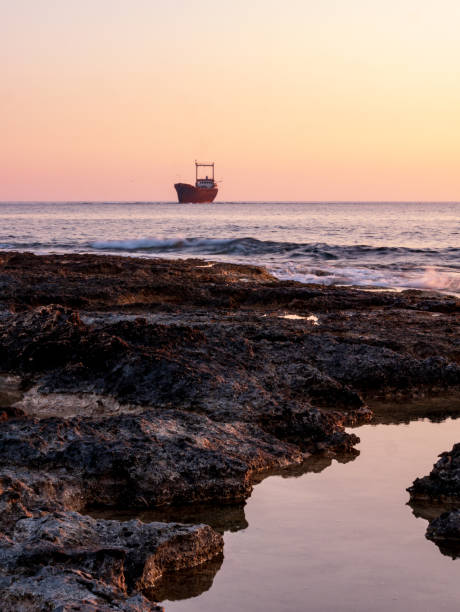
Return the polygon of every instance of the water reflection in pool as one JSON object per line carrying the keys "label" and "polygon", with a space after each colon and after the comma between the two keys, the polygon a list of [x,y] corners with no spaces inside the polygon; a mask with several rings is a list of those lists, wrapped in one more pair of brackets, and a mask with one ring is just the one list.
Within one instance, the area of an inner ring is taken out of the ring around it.
{"label": "water reflection in pool", "polygon": [[[406,611],[411,608],[429,611],[457,611],[460,598],[459,561],[453,561],[424,537],[427,523],[420,510],[409,508],[406,489],[416,477],[428,473],[438,454],[460,439],[460,420],[448,419],[440,424],[425,420],[399,425],[367,425],[359,429],[361,454],[349,463],[317,463],[316,469],[299,474],[286,472],[297,477],[270,476],[256,486],[244,509],[232,510],[229,530],[225,532],[225,556],[197,570],[186,572],[162,581],[156,592],[167,611],[228,612],[238,609],[252,612],[345,611]],[[225,521],[217,516],[213,523],[225,530]]]}

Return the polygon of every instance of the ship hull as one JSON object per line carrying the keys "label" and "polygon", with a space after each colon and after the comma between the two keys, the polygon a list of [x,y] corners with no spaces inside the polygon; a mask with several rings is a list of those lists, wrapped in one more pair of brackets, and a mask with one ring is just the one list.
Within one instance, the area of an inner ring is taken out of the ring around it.
{"label": "ship hull", "polygon": [[213,202],[218,192],[218,188],[202,188],[193,186],[193,185],[181,183],[174,184],[174,186],[177,192],[179,203],[209,203]]}

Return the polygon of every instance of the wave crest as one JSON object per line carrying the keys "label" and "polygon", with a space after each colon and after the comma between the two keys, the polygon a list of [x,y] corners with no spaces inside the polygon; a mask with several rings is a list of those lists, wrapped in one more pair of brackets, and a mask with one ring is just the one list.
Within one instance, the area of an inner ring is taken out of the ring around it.
{"label": "wave crest", "polygon": [[460,255],[460,249],[456,248],[434,249],[417,249],[406,247],[395,247],[360,245],[332,245],[325,243],[307,243],[264,241],[252,237],[236,238],[183,237],[179,236],[165,238],[149,237],[138,239],[96,241],[91,243],[90,247],[97,250],[126,251],[173,252],[187,252],[202,255],[238,255],[242,256],[261,255],[278,255],[293,259],[307,256],[314,258],[327,260],[360,258],[364,256],[391,257],[418,255],[429,258],[458,259]]}

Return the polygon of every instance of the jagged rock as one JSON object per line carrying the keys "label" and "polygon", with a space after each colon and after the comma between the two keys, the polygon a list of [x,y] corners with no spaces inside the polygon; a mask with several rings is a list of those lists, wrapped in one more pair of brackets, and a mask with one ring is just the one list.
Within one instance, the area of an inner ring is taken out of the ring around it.
{"label": "jagged rock", "polygon": [[[458,314],[442,315],[435,319],[424,311],[414,311],[414,299],[398,310],[358,313],[327,312],[319,325],[262,315],[260,311],[217,311],[210,296],[209,311],[196,313],[188,303],[176,305],[176,314],[168,316],[150,313],[142,317],[98,316],[92,320],[65,306],[47,305],[36,310],[7,316],[0,323],[0,368],[9,372],[19,373],[28,384],[36,383],[41,392],[88,393],[110,396],[122,403],[180,408],[208,414],[215,420],[245,420],[245,416],[235,416],[238,410],[243,414],[262,412],[290,402],[311,404],[323,408],[350,411],[363,409],[362,393],[369,397],[425,389],[438,391],[460,385],[460,344],[458,331]],[[247,293],[258,291],[261,283],[245,284]]]}
{"label": "jagged rock", "polygon": [[435,541],[444,540],[456,540],[460,546],[460,510],[459,509],[443,513],[431,521],[427,529],[427,538]]}
{"label": "jagged rock", "polygon": [[115,611],[132,612],[164,612],[164,608],[150,601],[141,594],[137,593],[130,597],[122,591],[112,587],[82,570],[70,569],[58,565],[53,567],[49,566],[45,567],[34,576],[22,575],[5,577],[0,576],[0,600],[3,612],[111,612]]}
{"label": "jagged rock", "polygon": [[[429,513],[424,513],[429,522],[425,536],[436,543],[442,553],[453,558],[460,556],[460,509],[454,507],[460,505],[460,442],[453,446],[452,451],[440,453],[439,458],[429,475],[415,480],[412,486],[408,488],[411,498],[411,504],[417,508],[417,504],[431,504],[431,508],[435,508]],[[441,508],[445,506],[450,508],[447,512],[436,511],[436,507]]]}
{"label": "jagged rock", "polygon": [[72,508],[81,509],[88,506],[152,507],[163,504],[209,500],[224,501],[242,500],[251,492],[251,474],[265,469],[299,463],[312,451],[351,451],[358,437],[346,433],[334,415],[325,415],[313,408],[290,417],[286,412],[286,422],[270,423],[272,434],[249,422],[217,423],[202,415],[169,410],[158,411],[150,410],[138,415],[122,415],[98,419],[12,419],[0,425],[0,463],[9,464],[9,469],[30,470],[31,475],[39,473],[54,475],[61,488],[54,487],[52,478],[47,482],[47,497]]}
{"label": "jagged rock", "polygon": [[179,408],[208,414],[214,421],[256,420],[272,411],[281,411],[290,404],[312,404],[318,407],[353,412],[362,418],[364,403],[358,392],[377,395],[393,390],[408,390],[419,387],[448,388],[460,384],[460,365],[440,355],[420,358],[408,353],[366,343],[364,339],[336,337],[283,321],[260,318],[244,323],[225,318],[197,325],[184,314],[184,324],[158,324],[142,318],[85,324],[77,312],[58,306],[46,306],[34,311],[13,315],[0,324],[0,367],[10,372],[21,373],[24,379],[36,383],[42,393],[83,393],[110,396],[124,404]]}
{"label": "jagged rock", "polygon": [[445,555],[455,559],[460,557],[460,510],[457,509],[449,512],[445,512],[431,521],[428,526],[426,533],[427,538],[435,542],[441,552]]}
{"label": "jagged rock", "polygon": [[221,553],[223,545],[222,537],[206,525],[188,526],[175,524],[153,523],[146,524],[136,520],[126,522],[98,520],[72,512],[53,512],[18,520],[7,541],[0,542],[0,562],[3,576],[0,580],[0,600],[10,609],[19,609],[29,601],[30,609],[64,609],[58,605],[83,602],[87,605],[99,605],[101,598],[106,610],[119,609],[125,610],[156,609],[139,595],[128,600],[127,595],[151,589],[164,572],[196,566]]}
{"label": "jagged rock", "polygon": [[[225,503],[244,500],[264,472],[300,464],[313,453],[321,453],[320,469],[326,467],[332,453],[352,453],[358,438],[343,428],[370,420],[365,398],[448,389],[460,384],[459,303],[453,298],[412,292],[372,293],[344,288],[309,286],[277,280],[260,267],[225,264],[204,265],[198,260],[176,261],[89,255],[37,256],[27,253],[0,253],[0,472],[0,600],[2,610],[157,610],[144,596],[162,573],[219,558],[223,540],[209,526],[107,521],[82,515],[90,509],[155,508],[164,505],[203,502]],[[209,585],[218,566],[217,560],[203,584]],[[296,319],[284,318],[294,311]]]}
{"label": "jagged rock", "polygon": [[460,443],[456,443],[450,452],[444,452],[439,455],[439,459],[435,464],[429,475],[415,480],[412,486],[408,488],[411,498],[416,499],[426,499],[448,503],[458,503],[460,506]]}
{"label": "jagged rock", "polygon": [[196,259],[181,260],[151,259],[90,254],[40,255],[8,251],[0,253],[0,283],[2,293],[0,305],[17,310],[55,303],[86,310],[112,310],[118,306],[153,310],[159,306],[163,309],[173,308],[177,305],[200,307],[235,309],[243,307],[284,308],[297,312],[307,307],[313,312],[357,309],[369,311],[376,308],[388,308],[393,311],[399,308],[445,313],[458,312],[459,304],[454,297],[417,291],[406,291],[401,293],[381,292],[374,293],[341,287],[306,285],[292,281],[278,281],[262,267],[214,262],[212,266],[203,265],[204,261]]}

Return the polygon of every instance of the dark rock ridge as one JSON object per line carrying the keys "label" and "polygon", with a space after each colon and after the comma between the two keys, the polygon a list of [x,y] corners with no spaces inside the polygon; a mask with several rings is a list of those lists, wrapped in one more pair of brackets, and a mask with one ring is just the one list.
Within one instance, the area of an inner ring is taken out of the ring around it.
{"label": "dark rock ridge", "polygon": [[162,259],[149,259],[103,255],[38,255],[10,251],[0,253],[1,303],[7,308],[22,310],[37,306],[57,303],[82,310],[99,310],[112,311],[118,307],[144,309],[152,311],[156,308],[163,311],[178,306],[193,308],[217,309],[221,308],[235,310],[243,307],[270,308],[288,308],[292,311],[302,311],[306,306],[313,312],[326,312],[355,309],[361,311],[377,308],[408,309],[442,313],[458,313],[459,303],[457,298],[418,291],[406,291],[402,293],[360,291],[342,287],[330,287],[304,284],[292,281],[278,281],[262,267],[238,264],[218,263],[209,264],[199,259],[178,260]]}
{"label": "dark rock ridge", "polygon": [[297,437],[305,436],[303,446],[284,441],[254,424],[241,422],[223,423],[211,421],[207,416],[171,410],[158,411],[150,410],[134,416],[125,414],[96,420],[83,418],[64,419],[52,418],[39,420],[30,418],[11,419],[2,425],[0,441],[0,464],[20,472],[27,470],[37,478],[42,474],[57,477],[49,481],[47,498],[79,510],[93,505],[141,508],[200,501],[241,501],[251,493],[251,473],[301,462],[308,453],[328,450],[351,451],[358,438],[344,432],[331,415],[323,415],[315,408],[299,416],[295,424]]}
{"label": "dark rock ridge", "polygon": [[429,475],[416,479],[413,484],[408,490],[412,499],[420,499],[460,505],[460,443],[456,443],[453,447],[451,451],[440,454],[438,459]]}
{"label": "dark rock ridge", "polygon": [[[426,537],[435,542],[443,553],[454,558],[460,556],[460,443],[456,443],[450,452],[442,452],[429,475],[416,479],[412,486],[408,488],[411,498],[411,505],[431,503],[431,516],[428,516],[429,524],[427,528]],[[433,512],[432,507],[439,508],[438,512]],[[447,512],[442,512],[442,508],[449,508]]]}
{"label": "dark rock ridge", "polygon": [[427,529],[426,537],[436,543],[442,553],[454,559],[460,557],[460,509],[455,509],[441,514],[430,522]]}
{"label": "dark rock ridge", "polygon": [[156,522],[146,524],[137,520],[125,521],[97,519],[64,509],[78,502],[78,490],[73,498],[67,480],[44,472],[19,471],[14,469],[0,476],[0,595],[1,609],[10,611],[27,610],[161,610],[140,593],[148,593],[163,574],[199,565],[221,554],[223,546],[222,536],[207,525],[184,525]]}
{"label": "dark rock ridge", "polygon": [[378,293],[277,281],[260,267],[206,263],[199,260],[175,261],[88,255],[38,256],[26,253],[0,253],[0,403],[0,601],[4,610],[148,610],[156,607],[145,598],[163,573],[193,567],[204,562],[212,566],[203,585],[208,584],[221,561],[222,539],[210,526],[128,522],[90,518],[83,514],[93,508],[150,510],[170,505],[242,502],[264,473],[302,464],[312,454],[330,455],[352,452],[358,438],[344,429],[372,418],[365,399],[451,390],[460,384],[459,303],[454,298],[418,292]]}
{"label": "dark rock ridge", "polygon": [[[24,593],[29,593],[28,605],[37,609],[80,604],[82,595],[88,587],[93,596],[84,594],[95,607],[103,600],[103,609],[132,609],[147,609],[157,609],[141,596],[126,602],[126,592],[147,590],[165,572],[194,566],[210,559],[222,550],[222,537],[206,525],[191,526],[157,523],[144,524],[136,520],[126,522],[98,520],[72,512],[54,512],[18,520],[10,536],[0,550],[1,567],[6,574],[1,580],[3,609],[17,610],[23,600]],[[33,581],[30,575],[31,566],[36,573]]]}
{"label": "dark rock ridge", "polygon": [[[363,405],[358,393],[370,396],[445,389],[460,384],[459,299],[414,291],[373,293],[346,288],[324,287],[277,280],[260,267],[216,263],[210,266],[199,260],[171,261],[88,255],[38,256],[26,253],[0,253],[0,307],[4,307],[0,363],[6,371],[20,370],[34,377],[40,373],[44,390],[93,390],[114,395],[123,402],[162,403],[178,408],[177,400],[201,408],[209,405],[210,394],[249,404],[255,398],[243,396],[247,388],[259,388],[261,402],[271,401],[273,393],[289,395],[296,401],[300,398],[317,405],[349,408]],[[304,317],[319,316],[319,321],[282,319],[286,313]],[[31,313],[31,307],[49,307]],[[53,304],[61,304],[60,315]]]}
{"label": "dark rock ridge", "polygon": [[437,541],[440,540],[456,540],[460,546],[460,510],[459,509],[444,513],[432,520],[427,530],[427,538]]}
{"label": "dark rock ridge", "polygon": [[292,423],[286,426],[291,430],[300,406],[346,408],[351,420],[366,418],[366,410],[358,393],[327,373],[331,358],[335,363],[344,358],[334,346],[329,349],[330,356],[322,356],[326,364],[313,365],[312,356],[318,362],[322,355],[319,338],[309,338],[309,334],[277,320],[242,324],[238,321],[217,321],[199,326],[187,321],[187,325],[153,323],[141,318],[113,322],[84,323],[78,313],[63,307],[53,305],[10,316],[0,325],[0,366],[4,371],[20,373],[28,384],[38,384],[41,392],[75,393],[79,392],[109,395],[121,403],[166,408],[173,407],[208,415],[214,420],[264,422],[267,427],[285,427],[287,415]]}

